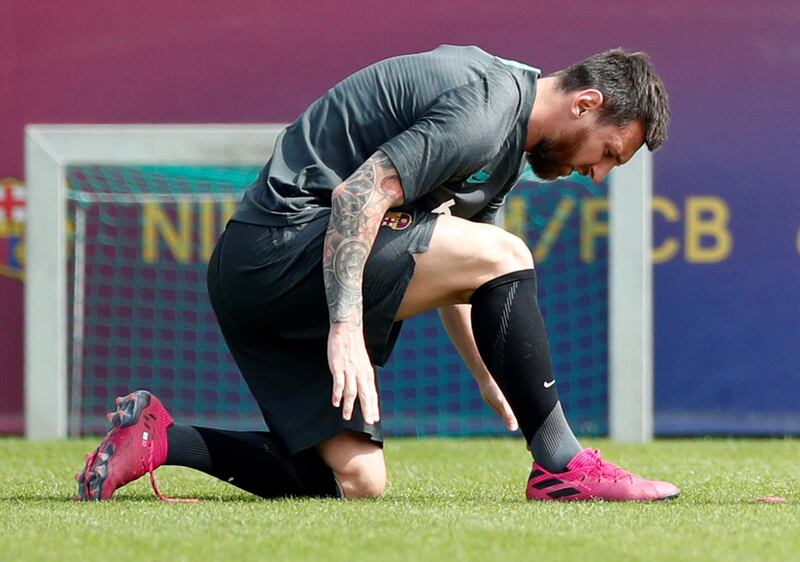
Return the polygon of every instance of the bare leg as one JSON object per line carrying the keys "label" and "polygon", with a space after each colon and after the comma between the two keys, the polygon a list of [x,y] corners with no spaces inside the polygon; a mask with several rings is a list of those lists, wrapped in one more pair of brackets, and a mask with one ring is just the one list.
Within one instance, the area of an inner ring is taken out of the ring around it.
{"label": "bare leg", "polygon": [[386,471],[383,451],[380,446],[368,439],[365,435],[349,431],[345,431],[323,442],[316,447],[323,460],[332,470],[345,498],[351,499],[371,497],[377,497],[383,494],[386,486]]}
{"label": "bare leg", "polygon": [[456,217],[443,215],[438,218],[428,252],[414,255],[416,262],[416,268],[398,312],[398,321],[420,313],[447,305],[467,303],[474,290],[490,280],[510,272],[534,268],[531,252],[522,240],[496,226],[472,222]]}

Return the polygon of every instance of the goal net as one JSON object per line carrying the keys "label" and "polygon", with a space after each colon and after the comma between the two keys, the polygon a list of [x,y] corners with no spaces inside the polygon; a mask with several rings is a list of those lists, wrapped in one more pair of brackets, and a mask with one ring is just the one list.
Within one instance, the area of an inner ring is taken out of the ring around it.
{"label": "goal net", "polygon": [[[224,343],[207,298],[205,283],[206,264],[215,243],[243,192],[254,179],[269,152],[278,128],[248,128],[252,144],[244,147],[234,128],[213,141],[185,128],[172,141],[185,146],[176,154],[176,145],[159,153],[141,135],[173,136],[178,128],[134,132],[122,127],[106,130],[105,145],[102,136],[86,142],[86,128],[72,132],[61,126],[57,143],[66,142],[71,132],[84,152],[54,158],[50,205],[60,208],[49,240],[64,252],[51,258],[63,287],[63,299],[53,279],[31,279],[34,291],[41,282],[40,299],[52,301],[56,323],[64,322],[57,335],[62,363],[53,365],[59,376],[46,375],[61,395],[36,387],[28,394],[29,408],[52,398],[61,419],[50,422],[59,434],[78,435],[103,432],[114,397],[139,388],[147,388],[161,398],[180,422],[238,429],[264,428],[263,420]],[[609,303],[608,184],[594,185],[580,178],[549,183],[522,181],[510,196],[502,214],[505,228],[525,239],[533,253],[538,273],[540,303],[548,329],[555,371],[564,408],[577,433],[600,436],[609,433]],[[491,435],[505,432],[500,420],[483,402],[476,386],[433,312],[407,320],[391,361],[379,372],[384,432],[396,435]],[[32,231],[31,275],[40,275],[32,259],[49,259],[37,253],[37,231]],[[37,214],[36,195],[32,191],[31,227],[41,225],[46,211]],[[40,331],[42,319],[28,312],[28,332]],[[29,435],[36,436],[38,420],[29,420]],[[29,383],[36,382],[37,373],[28,371]],[[46,353],[28,346],[28,353]]]}

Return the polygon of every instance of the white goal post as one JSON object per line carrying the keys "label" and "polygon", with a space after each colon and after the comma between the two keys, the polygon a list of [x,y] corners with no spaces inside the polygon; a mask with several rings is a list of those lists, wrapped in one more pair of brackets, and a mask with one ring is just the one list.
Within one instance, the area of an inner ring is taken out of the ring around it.
{"label": "white goal post", "polygon": [[[68,322],[66,212],[66,167],[73,164],[135,164],[260,165],[266,160],[283,125],[33,125],[26,127],[25,154],[27,193],[25,324],[25,430],[28,439],[51,439],[68,437]],[[652,314],[651,215],[650,208],[652,177],[650,152],[641,149],[630,163],[612,173],[610,180],[609,309],[609,418],[611,438],[632,441],[646,441],[652,438]]]}

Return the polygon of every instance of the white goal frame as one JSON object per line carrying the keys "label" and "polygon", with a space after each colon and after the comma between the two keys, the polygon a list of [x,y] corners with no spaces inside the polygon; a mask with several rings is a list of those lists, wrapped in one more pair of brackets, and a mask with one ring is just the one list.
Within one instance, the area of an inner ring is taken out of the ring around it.
{"label": "white goal frame", "polygon": [[[67,310],[66,167],[73,164],[140,164],[257,165],[265,162],[283,125],[29,125],[25,135],[25,159],[27,190],[25,325],[25,434],[30,440],[65,438],[68,432],[67,357]],[[646,441],[652,439],[652,318],[651,211],[652,174],[650,153],[641,149],[630,163],[610,175],[609,355],[609,417],[611,438],[632,441]]]}

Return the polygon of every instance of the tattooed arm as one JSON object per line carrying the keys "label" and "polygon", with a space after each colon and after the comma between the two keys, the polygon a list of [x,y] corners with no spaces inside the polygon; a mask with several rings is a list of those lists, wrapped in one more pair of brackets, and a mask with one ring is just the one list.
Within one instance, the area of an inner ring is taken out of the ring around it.
{"label": "tattooed arm", "polygon": [[362,283],[364,267],[384,215],[388,209],[403,203],[404,195],[398,174],[388,157],[379,150],[333,191],[331,215],[324,246],[323,265],[326,294],[331,325],[328,341],[328,359],[333,379],[332,403],[336,407],[342,406],[343,419],[350,420],[355,399],[359,398],[365,421],[372,424],[379,419],[378,404],[374,370],[366,350],[362,325]]}

